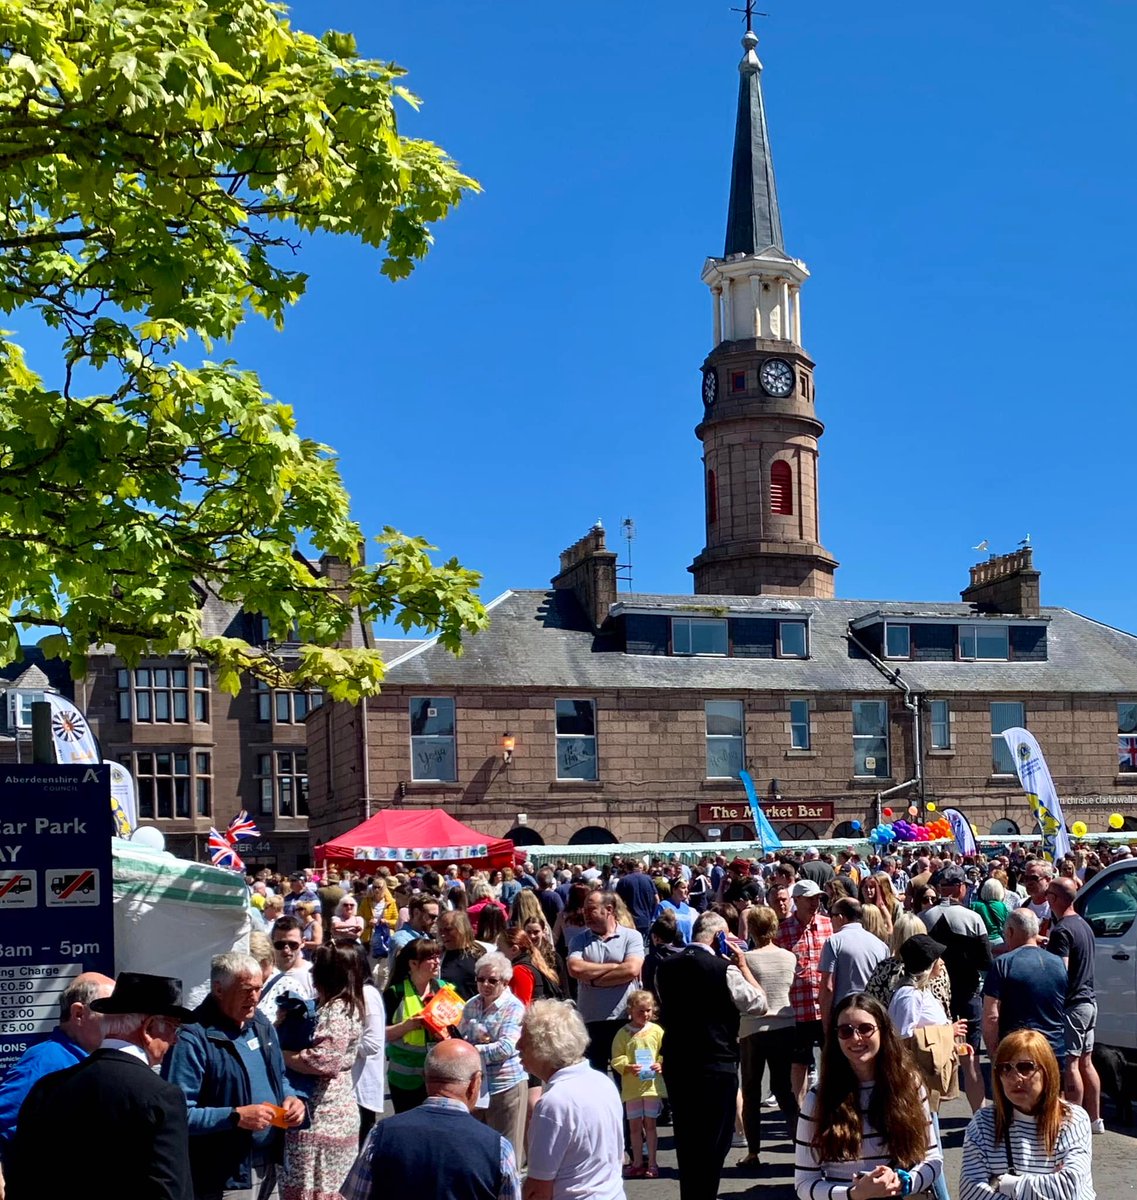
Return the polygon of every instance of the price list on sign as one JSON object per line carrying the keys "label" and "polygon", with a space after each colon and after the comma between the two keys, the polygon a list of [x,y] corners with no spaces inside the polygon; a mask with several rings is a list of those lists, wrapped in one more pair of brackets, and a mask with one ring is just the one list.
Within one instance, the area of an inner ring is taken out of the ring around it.
{"label": "price list on sign", "polygon": [[60,996],[74,978],[88,970],[114,975],[111,836],[110,771],[108,766],[0,765],[0,1074],[31,1045],[48,1038],[59,1020]]}

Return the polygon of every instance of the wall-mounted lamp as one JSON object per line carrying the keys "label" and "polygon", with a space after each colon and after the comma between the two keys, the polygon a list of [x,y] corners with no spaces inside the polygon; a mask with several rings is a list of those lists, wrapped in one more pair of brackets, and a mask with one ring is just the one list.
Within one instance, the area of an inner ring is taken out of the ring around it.
{"label": "wall-mounted lamp", "polygon": [[778,801],[781,797],[781,785],[780,780],[775,777],[770,781],[769,792],[771,798]]}
{"label": "wall-mounted lamp", "polygon": [[516,740],[514,735],[507,731],[502,736],[501,741],[503,761],[505,765],[509,765],[512,761]]}

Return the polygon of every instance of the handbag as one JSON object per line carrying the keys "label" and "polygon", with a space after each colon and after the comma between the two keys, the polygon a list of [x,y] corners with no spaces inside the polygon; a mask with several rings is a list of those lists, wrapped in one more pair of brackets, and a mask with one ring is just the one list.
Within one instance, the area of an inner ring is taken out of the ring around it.
{"label": "handbag", "polygon": [[929,1110],[936,1113],[942,1100],[956,1098],[959,1094],[957,1069],[958,1063],[958,1050],[954,1037],[954,1028],[950,1025],[919,1026],[903,1041],[912,1055],[927,1090]]}

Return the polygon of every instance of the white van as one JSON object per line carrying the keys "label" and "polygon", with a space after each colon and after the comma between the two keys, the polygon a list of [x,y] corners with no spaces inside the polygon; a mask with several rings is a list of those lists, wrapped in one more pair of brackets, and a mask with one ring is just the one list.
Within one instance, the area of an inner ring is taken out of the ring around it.
{"label": "white van", "polygon": [[1078,893],[1073,906],[1089,923],[1095,935],[1095,988],[1098,1006],[1096,1037],[1098,1044],[1118,1048],[1131,1060],[1137,1060],[1137,859],[1130,858],[1113,863],[1094,876]]}

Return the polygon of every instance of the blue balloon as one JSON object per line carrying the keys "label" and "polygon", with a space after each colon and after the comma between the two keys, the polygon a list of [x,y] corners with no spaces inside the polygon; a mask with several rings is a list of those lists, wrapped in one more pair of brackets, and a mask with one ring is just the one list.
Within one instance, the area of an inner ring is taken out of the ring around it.
{"label": "blue balloon", "polygon": [[851,827],[854,832],[860,832],[862,828],[861,822],[857,820],[853,820],[851,823]]}

